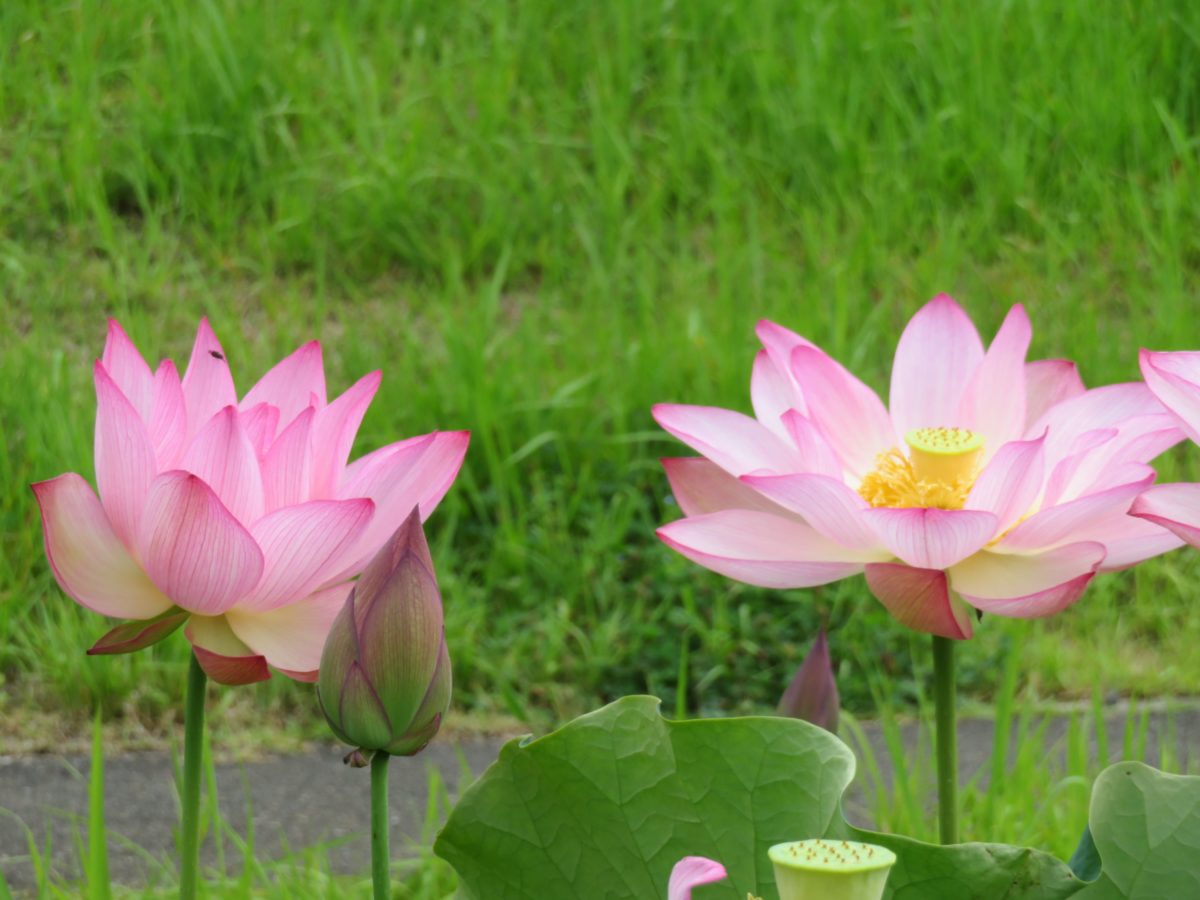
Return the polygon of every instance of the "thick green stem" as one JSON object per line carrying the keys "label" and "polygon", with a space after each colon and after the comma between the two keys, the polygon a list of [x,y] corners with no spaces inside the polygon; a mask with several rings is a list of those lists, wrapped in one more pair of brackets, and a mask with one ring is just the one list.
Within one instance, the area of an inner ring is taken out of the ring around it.
{"label": "thick green stem", "polygon": [[954,658],[954,640],[934,635],[933,640],[934,672],[934,687],[936,710],[936,747],[939,821],[939,834],[942,845],[958,843],[957,808],[956,690]]}
{"label": "thick green stem", "polygon": [[185,735],[182,800],[182,854],[180,874],[180,897],[184,900],[194,900],[197,891],[199,855],[199,815],[206,685],[206,675],[193,652],[190,663],[185,704]]}
{"label": "thick green stem", "polygon": [[387,768],[390,757],[386,752],[377,751],[371,759],[371,835],[373,891],[374,900],[387,900],[390,896],[389,871],[389,826],[387,780]]}

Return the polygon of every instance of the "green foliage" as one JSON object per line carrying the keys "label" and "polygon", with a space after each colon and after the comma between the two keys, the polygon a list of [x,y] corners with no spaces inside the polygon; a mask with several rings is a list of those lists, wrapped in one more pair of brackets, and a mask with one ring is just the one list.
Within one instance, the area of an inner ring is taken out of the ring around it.
{"label": "green foliage", "polygon": [[750,892],[772,900],[776,895],[766,851],[772,844],[826,836],[886,844],[900,857],[888,884],[888,897],[957,900],[1056,900],[1074,895],[1082,885],[1065,864],[1039,851],[996,844],[966,844],[948,848],[849,828],[840,816],[841,797],[854,775],[854,757],[845,745],[818,727],[786,718],[751,718],[671,722],[661,718],[654,698],[627,697],[535,741],[508,743],[496,764],[461,798],[434,848],[455,867],[469,896],[501,899],[546,896],[649,898],[663,895],[671,866],[686,854],[720,859],[730,873],[729,881],[702,896],[740,898]]}
{"label": "green foliage", "polygon": [[1100,879],[1080,894],[1080,900],[1138,900],[1200,896],[1200,869],[1197,865],[1197,855],[1200,851],[1200,777],[1165,774],[1135,761],[1110,766],[1095,782],[1090,819],[1090,832],[1103,869]]}

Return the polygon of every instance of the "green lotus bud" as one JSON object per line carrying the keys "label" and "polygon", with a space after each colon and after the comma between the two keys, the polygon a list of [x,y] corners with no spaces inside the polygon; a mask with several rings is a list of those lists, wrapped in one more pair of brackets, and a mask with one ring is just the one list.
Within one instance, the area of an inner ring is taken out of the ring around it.
{"label": "green lotus bud", "polygon": [[392,755],[414,755],[426,746],[438,730],[449,704],[451,691],[451,666],[445,641],[442,603],[432,561],[416,509],[369,563],[333,623],[323,649],[318,680],[318,697],[325,717],[337,737],[367,753],[382,752]]}
{"label": "green lotus bud", "polygon": [[770,848],[769,856],[773,864],[780,900],[881,900],[891,867],[896,861],[896,855],[884,847],[857,842],[814,839],[775,845]]}

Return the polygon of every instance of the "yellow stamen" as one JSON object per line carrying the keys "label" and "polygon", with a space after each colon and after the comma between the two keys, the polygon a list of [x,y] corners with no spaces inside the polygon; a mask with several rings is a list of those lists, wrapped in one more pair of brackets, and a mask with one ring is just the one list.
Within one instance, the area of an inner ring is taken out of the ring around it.
{"label": "yellow stamen", "polygon": [[879,455],[874,469],[864,477],[857,492],[873,507],[905,508],[914,507],[950,509],[961,509],[980,471],[983,452],[983,438],[965,429],[953,428],[925,428],[910,432],[905,439],[911,452],[907,458],[896,448]]}

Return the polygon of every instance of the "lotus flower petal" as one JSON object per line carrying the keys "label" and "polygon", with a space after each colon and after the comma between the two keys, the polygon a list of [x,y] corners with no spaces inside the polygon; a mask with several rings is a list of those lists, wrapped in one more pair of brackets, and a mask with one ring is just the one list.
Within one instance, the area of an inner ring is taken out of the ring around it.
{"label": "lotus flower petal", "polygon": [[256,451],[244,429],[236,407],[229,405],[211,417],[209,421],[194,437],[183,458],[181,468],[199,477],[220,499],[225,508],[244,524],[254,523],[263,514],[264,504],[262,478]]}
{"label": "lotus flower petal", "polygon": [[141,522],[141,554],[151,580],[178,606],[201,615],[216,616],[230,608],[257,584],[263,570],[264,558],[253,537],[224,506],[210,487],[196,475],[181,471],[172,471],[156,477]]}
{"label": "lotus flower petal", "polygon": [[341,480],[357,430],[381,382],[381,373],[377,371],[368,374],[326,407],[318,409],[313,426],[313,454],[311,474],[312,481],[311,496],[318,498],[333,496]]}
{"label": "lotus flower petal", "polygon": [[1048,359],[1026,363],[1024,370],[1026,405],[1026,427],[1030,426],[1041,418],[1050,407],[1084,393],[1086,389],[1074,362],[1062,359]]}
{"label": "lotus flower petal", "polygon": [[661,459],[677,503],[686,515],[694,516],[726,509],[753,509],[787,517],[789,513],[709,460],[699,457]]}
{"label": "lotus flower petal", "polygon": [[153,404],[154,388],[154,376],[139,351],[114,318],[108,321],[108,334],[101,361],[106,371],[136,411],[144,423],[149,423]]}
{"label": "lotus flower petal", "polygon": [[267,404],[279,410],[279,422],[288,423],[314,402],[318,409],[326,405],[326,387],[321,344],[314,340],[306,343],[274,366],[248,391],[241,403],[241,409],[248,410],[259,404]]}
{"label": "lotus flower petal", "polygon": [[210,679],[218,683],[228,685],[248,684],[269,679],[270,674],[266,661],[261,655],[257,655],[234,634],[224,617],[191,616],[184,633],[192,644],[197,661]]}
{"label": "lotus flower petal", "polygon": [[973,554],[990,541],[997,532],[998,518],[992,513],[973,510],[947,510],[932,508],[876,508],[865,511],[863,515],[877,530],[888,549],[908,565],[923,569],[945,569]]}
{"label": "lotus flower petal", "polygon": [[113,530],[99,501],[85,480],[75,473],[68,473],[33,486],[42,516],[46,553],[57,581],[64,591],[79,603],[101,614],[123,619],[149,619],[171,608],[172,604],[142,570]]}
{"label": "lotus flower petal", "polygon": [[1140,354],[1141,371],[1148,387],[1169,410],[1176,415],[1192,441],[1200,443],[1200,351],[1176,352],[1154,352],[1143,350]]}
{"label": "lotus flower petal", "polygon": [[187,412],[181,382],[174,363],[165,359],[159,366],[154,377],[151,414],[147,424],[147,433],[154,448],[157,462],[157,471],[163,471],[178,467],[187,435]]}
{"label": "lotus flower petal", "polygon": [[973,632],[969,611],[949,590],[945,573],[941,570],[921,569],[895,563],[875,563],[867,566],[865,572],[867,584],[873,594],[901,624],[918,631],[958,640],[969,639]]}
{"label": "lotus flower petal", "polygon": [[738,475],[760,471],[791,471],[797,463],[795,452],[786,442],[755,419],[736,412],[713,407],[658,404],[652,410],[655,419],[663,428],[731,474]]}
{"label": "lotus flower petal", "polygon": [[863,515],[870,508],[863,499],[840,480],[821,475],[800,474],[777,476],[743,476],[742,481],[755,490],[796,514],[824,536],[849,549],[878,551],[884,548],[879,535]]}
{"label": "lotus flower petal", "polygon": [[316,412],[315,408],[311,407],[301,412],[278,436],[268,450],[261,466],[265,508],[269,511],[302,503],[311,498],[311,477],[313,453],[312,428]]}
{"label": "lotus flower petal", "polygon": [[950,569],[951,586],[972,606],[997,615],[1031,618],[1046,616],[1060,611],[1077,599],[1106,556],[1103,544],[1083,541],[1036,554],[1006,554],[991,552],[980,553]]}
{"label": "lotus flower petal", "polygon": [[946,295],[939,295],[922,307],[909,322],[898,343],[893,366],[889,405],[896,432],[902,435],[914,429],[945,426],[956,423],[966,388],[984,357],[982,341],[970,319],[957,303]]}
{"label": "lotus flower petal", "polygon": [[141,418],[99,361],[94,369],[97,398],[97,413],[95,435],[95,467],[100,498],[113,530],[128,549],[134,547],[138,523],[156,467],[154,451]]}
{"label": "lotus flower petal", "polygon": [[833,733],[837,733],[839,712],[839,698],[826,633],[821,629],[816,640],[781,698],[777,711],[779,715],[792,717],[813,723]]}
{"label": "lotus flower petal", "polygon": [[223,349],[206,319],[202,319],[198,329],[190,360],[182,381],[182,387],[187,409],[189,439],[208,423],[209,419],[222,409],[237,404],[236,390]]}
{"label": "lotus flower petal", "polygon": [[1044,477],[1044,436],[1030,441],[1013,441],[1001,447],[980,474],[966,500],[965,508],[992,512],[998,519],[997,531],[1004,532],[1010,528],[1030,510],[1040,494]]}
{"label": "lotus flower petal", "polygon": [[1190,483],[1160,484],[1148,489],[1137,498],[1131,509],[1132,515],[1168,529],[1184,541],[1200,549],[1200,484]]}
{"label": "lotus flower petal", "polygon": [[673,867],[668,884],[667,900],[692,900],[693,888],[725,879],[727,875],[725,868],[719,863],[703,857],[689,856],[682,859]]}
{"label": "lotus flower petal", "polygon": [[823,536],[814,529],[796,520],[750,510],[728,510],[676,521],[660,528],[657,533],[663,541],[688,558],[738,581],[765,587],[805,587],[828,583],[861,571],[864,562],[876,559],[877,555],[848,549]]}
{"label": "lotus flower petal", "polygon": [[751,399],[756,418],[766,427],[780,437],[787,438],[787,431],[781,419],[784,413],[798,406],[801,402],[792,380],[786,373],[780,371],[766,350],[758,352],[753,365],[751,383]]}
{"label": "lotus flower petal", "polygon": [[807,472],[839,478],[843,476],[843,466],[837,454],[817,425],[796,410],[790,410],[783,415],[783,423],[796,449],[801,470]]}
{"label": "lotus flower petal", "polygon": [[1000,329],[975,371],[962,399],[959,414],[954,418],[985,438],[985,447],[996,448],[1023,435],[1026,419],[1026,406],[1024,368],[1032,333],[1031,324],[1023,307],[1017,304],[1010,309]]}
{"label": "lotus flower petal", "polygon": [[310,594],[303,599],[266,610],[247,609],[239,605],[224,615],[236,636],[256,653],[264,657],[271,666],[298,680],[315,681],[320,662],[323,645],[334,620],[344,606],[352,587],[350,583],[345,583]]}

